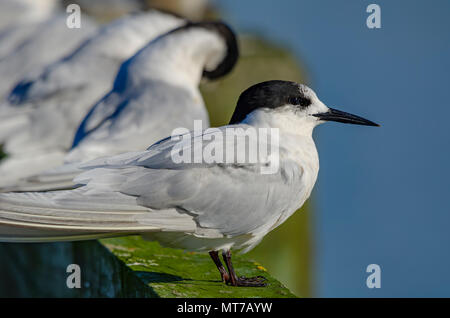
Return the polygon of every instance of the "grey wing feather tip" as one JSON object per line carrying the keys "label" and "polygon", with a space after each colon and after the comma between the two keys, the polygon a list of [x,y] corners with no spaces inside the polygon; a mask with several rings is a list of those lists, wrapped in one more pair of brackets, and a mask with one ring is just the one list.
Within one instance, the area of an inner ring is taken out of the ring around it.
{"label": "grey wing feather tip", "polygon": [[0,188],[0,193],[15,192],[27,192],[44,191],[67,190],[74,189],[81,185],[74,183],[71,178],[70,180],[53,182],[35,182],[26,180],[17,184],[13,186]]}
{"label": "grey wing feather tip", "polygon": [[162,231],[174,231],[189,232],[195,230],[195,224],[189,216],[179,214],[175,211],[166,210],[162,211],[154,211],[136,204],[136,198],[115,193],[103,195],[99,194],[92,196],[84,194],[84,189],[76,189],[76,190],[39,193],[14,193],[0,194],[0,241],[11,242],[34,242],[80,240],[92,239]]}

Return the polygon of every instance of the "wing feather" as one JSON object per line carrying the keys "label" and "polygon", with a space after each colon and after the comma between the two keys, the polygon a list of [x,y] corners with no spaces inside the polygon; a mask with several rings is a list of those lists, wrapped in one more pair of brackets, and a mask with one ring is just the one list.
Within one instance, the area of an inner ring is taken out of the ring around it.
{"label": "wing feather", "polygon": [[54,240],[79,239],[123,235],[159,231],[178,231],[189,232],[195,230],[195,224],[190,216],[173,211],[155,211],[145,207],[137,205],[134,197],[118,193],[101,193],[89,194],[84,188],[75,190],[40,193],[35,192],[27,193],[14,193],[0,194],[0,241],[46,241],[48,235]]}
{"label": "wing feather", "polygon": [[[94,190],[102,187],[105,183],[103,179],[105,175],[113,176],[119,173],[123,179],[118,182],[107,181],[108,186],[121,193],[136,197],[139,204],[154,209],[162,209],[179,208],[194,216],[197,224],[201,227],[219,230],[224,235],[239,235],[264,231],[286,215],[300,206],[309,195],[308,188],[302,186],[303,169],[296,163],[287,159],[277,173],[270,174],[261,174],[261,168],[271,159],[267,156],[260,158],[258,162],[237,164],[197,163],[175,163],[171,158],[171,152],[177,141],[166,139],[150,147],[147,151],[100,159],[86,163],[84,167],[90,169],[77,177],[76,181]],[[191,136],[182,142],[182,148],[187,151],[191,151],[200,144],[203,150],[208,144],[223,142],[213,139],[202,144],[194,142],[202,136]],[[225,148],[234,143],[225,141]],[[247,138],[243,134],[237,138]]]}

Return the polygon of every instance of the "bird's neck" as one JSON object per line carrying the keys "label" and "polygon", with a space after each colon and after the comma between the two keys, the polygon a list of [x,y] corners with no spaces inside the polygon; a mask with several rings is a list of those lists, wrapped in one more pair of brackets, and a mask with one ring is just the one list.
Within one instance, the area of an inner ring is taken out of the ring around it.
{"label": "bird's neck", "polygon": [[288,110],[279,112],[273,111],[268,111],[264,109],[258,109],[249,114],[243,121],[243,123],[256,127],[265,127],[279,129],[280,134],[285,135],[289,135],[308,138],[312,138],[312,132],[317,123],[317,121],[312,117],[300,117]]}
{"label": "bird's neck", "polygon": [[145,81],[152,80],[163,81],[175,85],[186,87],[197,87],[201,79],[202,75],[204,69],[214,69],[225,57],[227,49],[225,41],[215,32],[201,28],[191,28],[173,32],[155,40],[138,52],[129,62],[127,68],[127,86],[131,85],[135,86]]}
{"label": "bird's neck", "polygon": [[257,128],[263,128],[277,129],[279,137],[279,149],[280,159],[292,160],[298,163],[311,179],[311,183],[315,182],[319,167],[319,160],[317,150],[311,133],[318,122],[312,118],[304,117],[299,117],[289,111],[285,112],[270,112],[262,109],[256,110],[249,114],[242,123],[250,125]]}

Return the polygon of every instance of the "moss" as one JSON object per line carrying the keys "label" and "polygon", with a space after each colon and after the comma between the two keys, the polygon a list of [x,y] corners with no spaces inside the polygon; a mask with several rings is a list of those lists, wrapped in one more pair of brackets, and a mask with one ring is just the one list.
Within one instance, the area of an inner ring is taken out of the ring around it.
{"label": "moss", "polygon": [[[132,236],[96,241],[48,243],[0,243],[0,271],[2,275],[0,282],[0,297],[209,297],[295,297],[292,293],[263,269],[262,265],[236,254],[233,261],[238,274],[248,276],[264,275],[268,280],[268,287],[258,288],[230,287],[221,282],[219,273],[207,253],[190,253],[179,250],[163,248],[157,243],[145,241],[137,236]],[[78,264],[81,270],[81,289],[69,289],[66,284],[67,274],[66,269],[69,264]]]}
{"label": "moss", "polygon": [[100,240],[102,244],[130,268],[141,281],[148,286],[160,297],[281,297],[296,297],[291,292],[275,279],[258,263],[248,259],[242,255],[233,255],[233,263],[238,274],[248,277],[262,275],[268,279],[268,287],[249,288],[228,286],[221,282],[219,273],[214,264],[207,253],[195,253],[161,247],[158,243],[146,241],[136,236]]}

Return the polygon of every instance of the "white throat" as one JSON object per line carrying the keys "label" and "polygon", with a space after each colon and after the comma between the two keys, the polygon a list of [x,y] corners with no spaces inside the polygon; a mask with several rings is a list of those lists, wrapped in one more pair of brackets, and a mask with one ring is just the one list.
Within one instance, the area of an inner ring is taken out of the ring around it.
{"label": "white throat", "polygon": [[243,121],[243,123],[258,127],[262,127],[279,128],[281,134],[296,135],[300,136],[311,137],[314,127],[318,125],[318,121],[313,117],[310,116],[302,117],[297,116],[294,112],[286,108],[281,108],[278,110],[272,110],[258,109],[249,114]]}
{"label": "white throat", "polygon": [[319,123],[314,118],[309,116],[303,117],[298,116],[286,108],[280,108],[279,110],[271,111],[260,109],[254,111],[246,117],[242,123],[257,127],[279,128],[279,146],[280,160],[291,160],[297,163],[306,174],[308,179],[310,179],[311,189],[316,179],[319,168],[319,160],[317,150],[312,135],[313,128]]}

